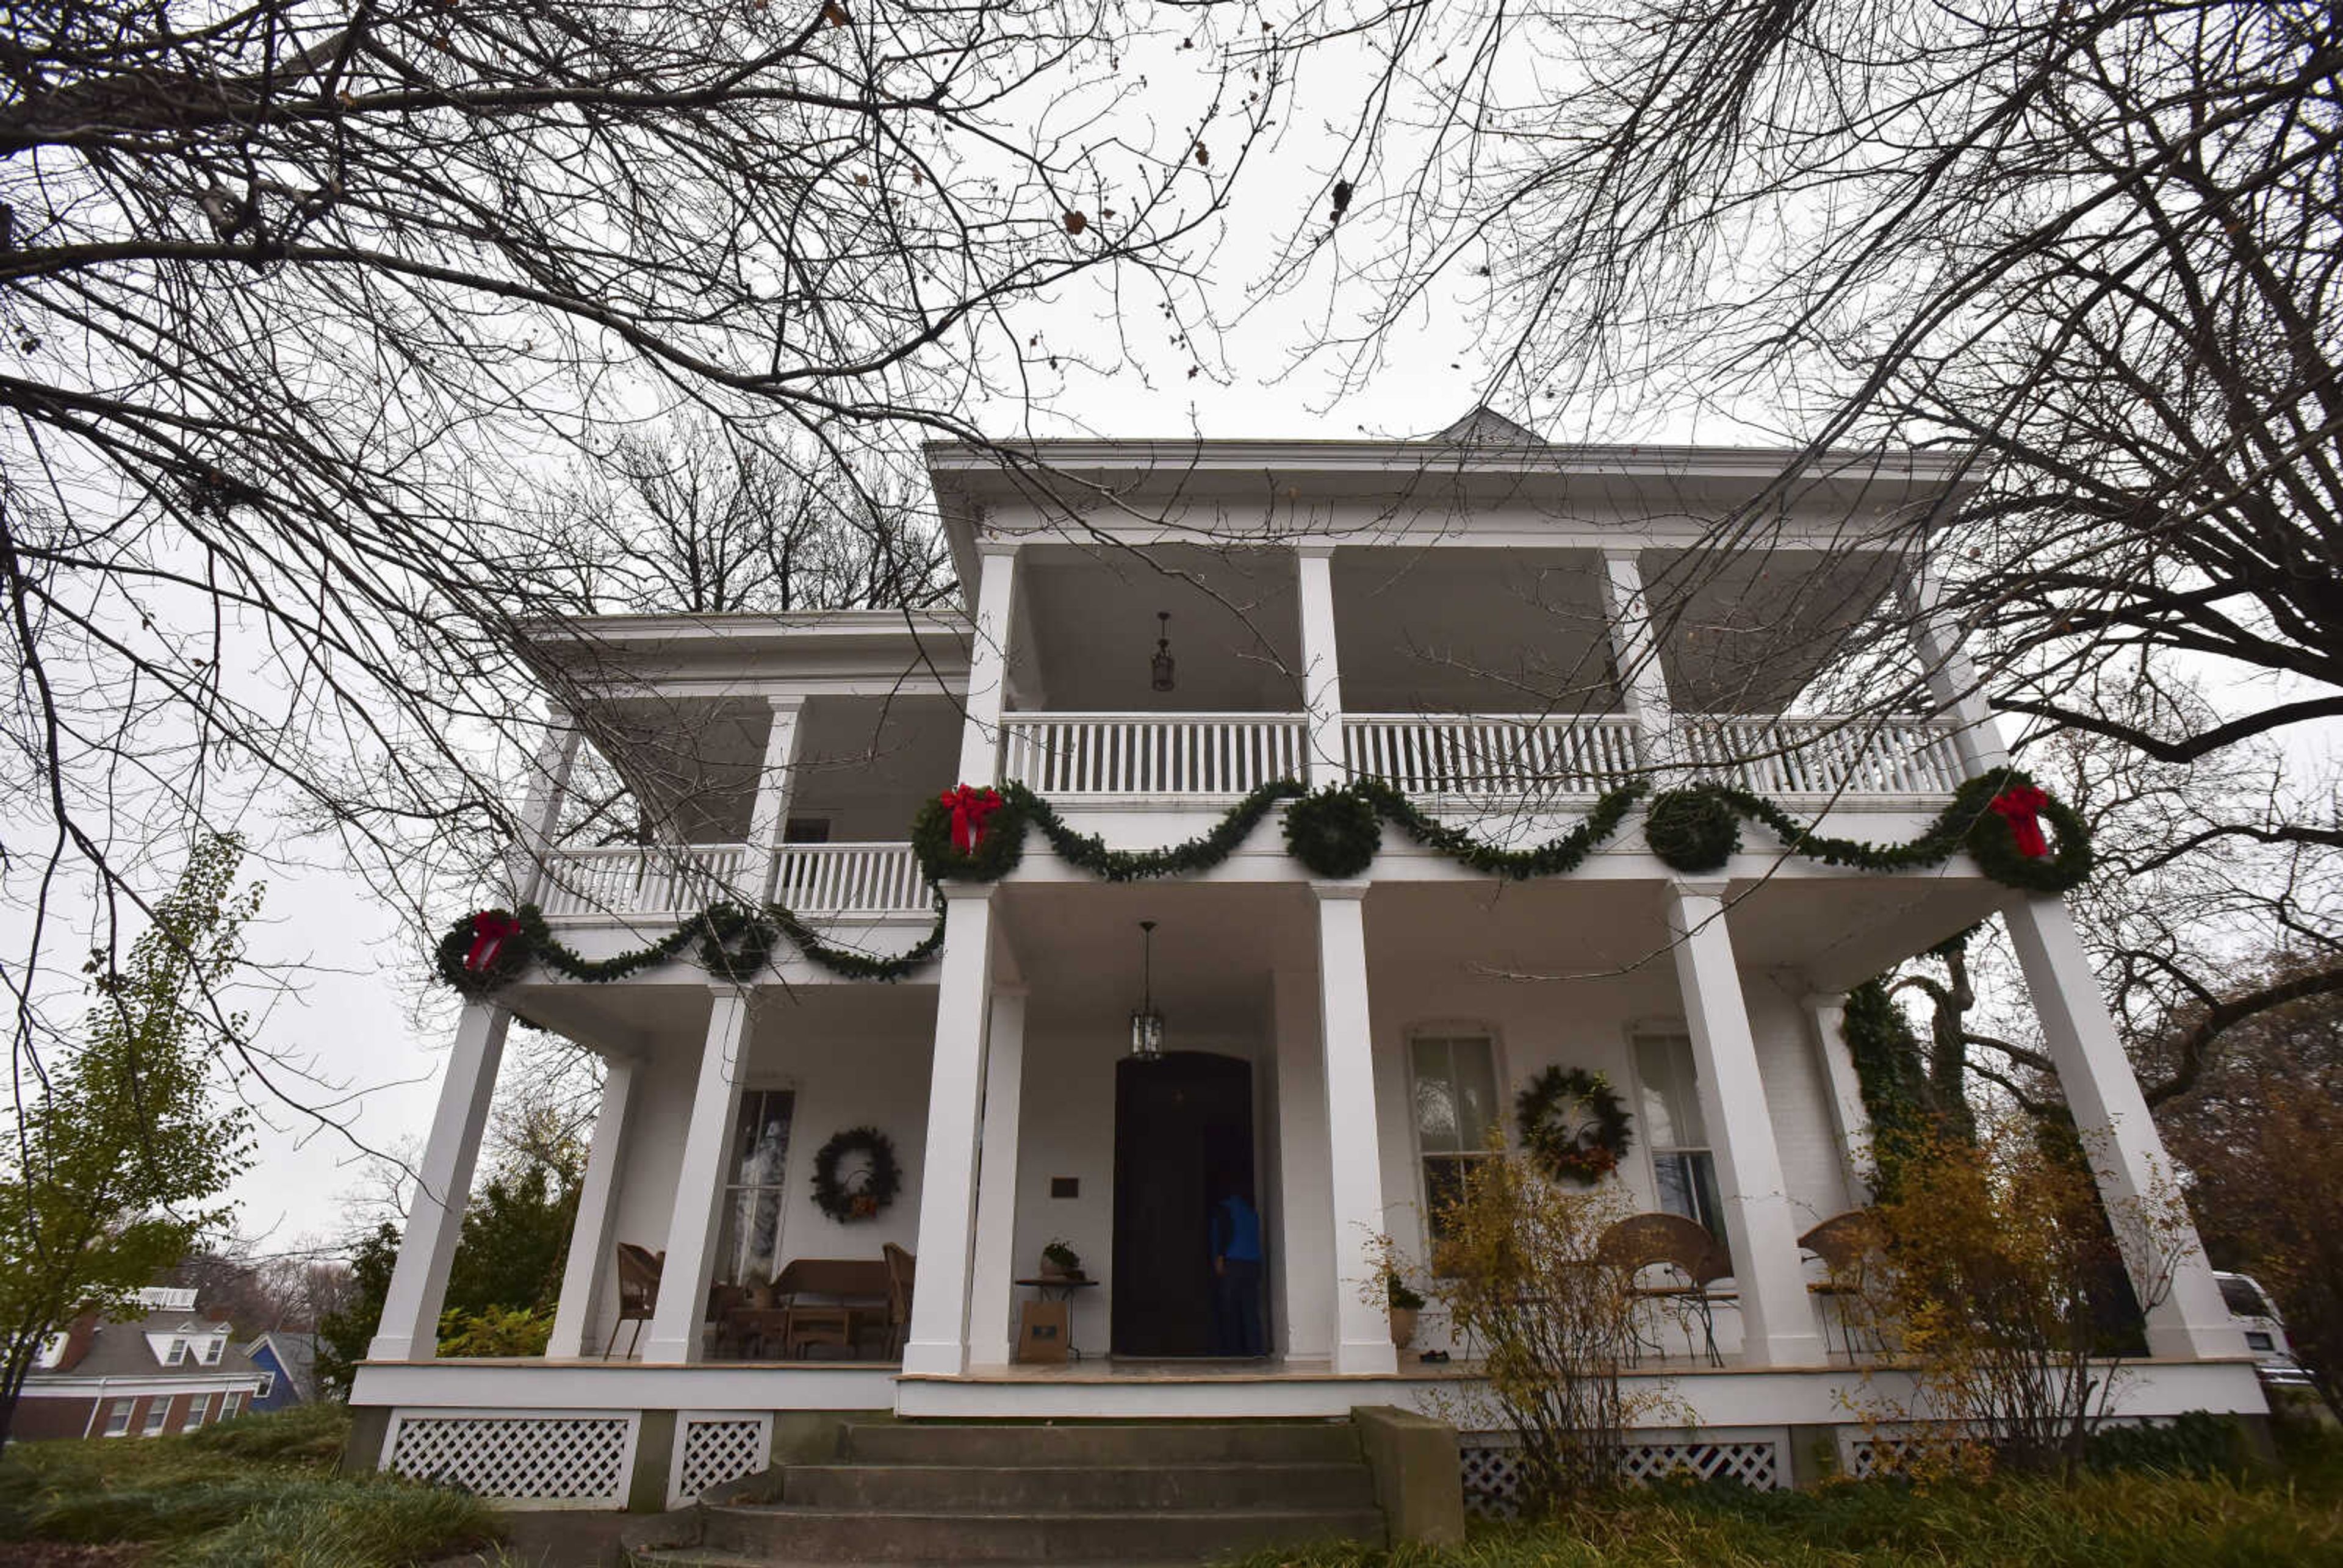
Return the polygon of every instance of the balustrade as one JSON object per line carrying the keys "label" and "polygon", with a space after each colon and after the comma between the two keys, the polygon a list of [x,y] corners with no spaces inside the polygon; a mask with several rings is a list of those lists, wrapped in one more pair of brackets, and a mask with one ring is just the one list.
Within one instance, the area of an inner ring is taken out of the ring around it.
{"label": "balustrade", "polygon": [[1249,713],[1140,715],[1049,713],[1004,717],[1001,776],[1053,800],[1083,796],[1151,799],[1168,796],[1236,798],[1273,780],[1302,777],[1307,722],[1301,715]]}

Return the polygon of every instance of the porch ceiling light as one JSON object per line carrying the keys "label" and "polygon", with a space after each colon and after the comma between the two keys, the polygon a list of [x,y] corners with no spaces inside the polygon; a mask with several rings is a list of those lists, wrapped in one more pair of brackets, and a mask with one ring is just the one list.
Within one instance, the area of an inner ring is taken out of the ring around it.
{"label": "porch ceiling light", "polygon": [[1151,998],[1151,933],[1157,922],[1151,920],[1139,922],[1142,934],[1142,998],[1141,1006],[1131,1013],[1131,1056],[1141,1059],[1154,1059],[1161,1055],[1165,1024],[1163,1015],[1153,1008]]}
{"label": "porch ceiling light", "polygon": [[1151,687],[1156,692],[1169,692],[1175,688],[1175,661],[1168,650],[1168,626],[1169,613],[1158,611],[1159,638],[1156,650],[1151,658]]}

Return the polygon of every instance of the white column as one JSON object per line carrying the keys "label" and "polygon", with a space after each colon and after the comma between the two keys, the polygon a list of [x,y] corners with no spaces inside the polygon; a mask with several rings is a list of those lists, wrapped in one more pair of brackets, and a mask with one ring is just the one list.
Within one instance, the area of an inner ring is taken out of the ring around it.
{"label": "white column", "polygon": [[1657,765],[1667,759],[1671,704],[1664,673],[1643,584],[1638,552],[1631,548],[1604,551],[1604,587],[1607,627],[1625,714],[1639,722],[1647,764]]}
{"label": "white column", "polygon": [[1819,1365],[1825,1360],[1796,1241],[1799,1227],[1786,1190],[1741,983],[1724,916],[1724,883],[1671,883],[1666,893],[1667,915],[1696,1069],[1700,1106],[1713,1150],[1744,1328],[1744,1359],[1752,1365]]}
{"label": "white column", "polygon": [[903,1351],[904,1372],[959,1375],[967,1366],[967,1323],[975,1204],[977,1141],[992,947],[992,883],[947,882],[941,887],[947,902],[946,935],[941,959],[921,1182],[916,1274],[910,1339]]}
{"label": "white column", "polygon": [[1334,604],[1331,580],[1332,545],[1308,544],[1296,547],[1304,700],[1308,715],[1304,782],[1313,789],[1342,781],[1347,777]]}
{"label": "white column", "polygon": [[1332,1359],[1335,1332],[1333,1229],[1331,1209],[1326,1114],[1328,1102],[1322,1065],[1322,1049],[1312,977],[1305,972],[1277,970],[1272,973],[1280,1177],[1279,1204],[1283,1244],[1272,1263],[1282,1288],[1280,1320],[1285,1356],[1299,1360]]}
{"label": "white column", "polygon": [[1938,586],[1933,575],[1920,567],[1906,579],[1902,591],[1912,646],[1940,712],[1960,723],[1953,738],[1965,773],[1971,777],[2007,765],[2010,759],[1984,697],[1975,669],[1963,647],[1958,627],[1938,607]]}
{"label": "white column", "polygon": [[976,541],[980,562],[972,637],[959,781],[979,786],[997,781],[1001,760],[1001,724],[1007,684],[1007,666],[1015,603],[1016,541],[988,537]]}
{"label": "white column", "polygon": [[641,1358],[646,1363],[679,1364],[699,1362],[703,1354],[702,1327],[712,1279],[715,1246],[731,1142],[739,1110],[742,1072],[754,1011],[749,990],[727,985],[711,988],[709,1017],[687,1124],[658,1296]]}
{"label": "white column", "polygon": [[605,1279],[614,1271],[613,1253],[616,1182],[622,1159],[637,1064],[631,1058],[607,1059],[601,1101],[593,1131],[553,1327],[545,1353],[548,1358],[576,1358],[584,1354],[585,1336],[596,1322]]}
{"label": "white column", "polygon": [[368,1359],[393,1362],[429,1359],[436,1354],[437,1325],[511,1014],[492,1001],[470,1000],[463,1008],[408,1211],[405,1231]]}
{"label": "white column", "polygon": [[569,714],[558,708],[548,708],[546,727],[530,766],[517,838],[506,853],[507,891],[514,908],[542,897],[546,862],[558,831],[558,820],[582,738]]}
{"label": "white column", "polygon": [[2006,902],[2003,912],[2067,1104],[2088,1153],[2098,1187],[2139,1299],[2147,1303],[2147,1337],[2153,1355],[2188,1358],[2242,1355],[2244,1343],[2222,1301],[2134,1072],[2125,1054],[2064,900],[2056,897],[2016,894]]}
{"label": "white column", "polygon": [[1363,923],[1364,882],[1314,881],[1320,942],[1320,1020],[1328,1137],[1336,1338],[1332,1369],[1337,1375],[1393,1374],[1397,1363],[1384,1304],[1370,1289],[1378,1275],[1374,1241],[1387,1229],[1382,1186]]}
{"label": "white column", "polygon": [[769,699],[771,719],[754,803],[749,840],[752,849],[761,855],[762,866],[749,892],[759,900],[771,900],[775,893],[801,735],[802,696]]}
{"label": "white column", "polygon": [[1804,1005],[1815,1033],[1815,1043],[1828,1091],[1841,1152],[1841,1164],[1853,1204],[1867,1203],[1872,1194],[1871,1128],[1853,1057],[1844,1035],[1845,993],[1816,993],[1807,996]]}
{"label": "white column", "polygon": [[1015,1255],[1022,1049],[1027,993],[1025,987],[1002,984],[993,988],[984,1054],[982,1118],[969,1353],[971,1364],[1008,1365],[1011,1357],[1017,1259]]}

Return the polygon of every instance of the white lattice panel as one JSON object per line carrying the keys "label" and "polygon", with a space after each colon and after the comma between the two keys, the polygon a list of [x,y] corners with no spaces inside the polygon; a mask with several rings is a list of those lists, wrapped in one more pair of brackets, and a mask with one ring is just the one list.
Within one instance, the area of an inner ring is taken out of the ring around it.
{"label": "white lattice panel", "polygon": [[[1627,1442],[1621,1451],[1621,1469],[1627,1480],[1644,1483],[1681,1474],[1702,1480],[1728,1480],[1765,1491],[1781,1486],[1781,1448],[1774,1439]],[[1506,1519],[1519,1514],[1521,1468],[1518,1441],[1508,1433],[1467,1433],[1459,1445],[1466,1510],[1482,1518]]]}
{"label": "white lattice panel", "polygon": [[688,1412],[679,1416],[677,1452],[671,1469],[669,1506],[678,1506],[699,1496],[709,1488],[764,1470],[769,1462],[771,1436],[771,1415]]}
{"label": "white lattice panel", "polygon": [[636,1417],[619,1412],[540,1414],[434,1412],[395,1414],[384,1466],[402,1475],[459,1487],[484,1497],[508,1501],[618,1507],[625,1501],[636,1432]]}

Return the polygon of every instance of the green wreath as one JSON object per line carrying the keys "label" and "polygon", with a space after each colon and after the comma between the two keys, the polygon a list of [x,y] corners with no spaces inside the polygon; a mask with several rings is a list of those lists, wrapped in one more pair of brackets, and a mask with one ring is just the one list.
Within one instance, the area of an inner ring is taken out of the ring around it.
{"label": "green wreath", "polygon": [[1976,813],[1966,835],[1965,845],[1987,877],[2011,887],[2043,894],[2062,894],[2087,879],[2096,859],[2087,827],[2072,809],[2046,791],[2036,815],[2050,829],[2051,852],[2047,857],[2026,855],[2019,850],[2011,823],[1991,809],[1991,802],[2005,791],[2034,784],[2028,774],[2006,769],[1968,782],[1956,797],[1955,810],[1965,808]]}
{"label": "green wreath", "polygon": [[[527,908],[518,918],[503,909],[491,909],[461,919],[449,928],[434,950],[435,969],[442,980],[462,994],[475,998],[487,995],[513,981],[528,964],[534,952]],[[515,920],[519,929],[502,941],[488,966],[478,971],[467,968],[466,960],[478,934],[475,923],[484,918]]]}
{"label": "green wreath", "polygon": [[910,834],[912,848],[929,880],[996,881],[1014,869],[1021,858],[1027,817],[1021,793],[1013,789],[1000,791],[1001,805],[987,816],[972,850],[963,854],[953,843],[951,810],[940,798],[928,800],[914,819]]}
{"label": "green wreath", "polygon": [[[840,1131],[820,1148],[815,1158],[813,1178],[814,1196],[818,1207],[831,1219],[842,1224],[877,1217],[899,1195],[902,1175],[890,1139],[874,1128],[864,1126]],[[869,1170],[850,1186],[840,1178],[839,1168],[844,1156],[860,1152],[869,1159]]]}
{"label": "green wreath", "polygon": [[745,983],[760,976],[768,966],[779,934],[777,927],[750,910],[734,903],[721,902],[709,906],[698,920],[701,936],[697,956],[700,964],[713,975],[736,983]]}
{"label": "green wreath", "polygon": [[1289,851],[1316,876],[1348,879],[1362,874],[1370,867],[1380,846],[1381,821],[1374,805],[1357,791],[1344,786],[1332,785],[1296,799],[1287,810],[1282,830]]}
{"label": "green wreath", "polygon": [[1709,783],[1664,791],[1654,798],[1645,818],[1644,835],[1654,854],[1674,870],[1695,875],[1721,870],[1741,846],[1739,813],[1725,791]]}
{"label": "green wreath", "polygon": [[1632,1145],[1631,1118],[1605,1075],[1555,1066],[1548,1068],[1517,1096],[1516,1111],[1520,1140],[1542,1170],[1555,1181],[1569,1180],[1586,1186],[1614,1171]]}

